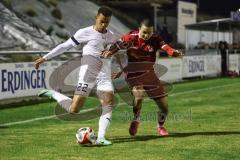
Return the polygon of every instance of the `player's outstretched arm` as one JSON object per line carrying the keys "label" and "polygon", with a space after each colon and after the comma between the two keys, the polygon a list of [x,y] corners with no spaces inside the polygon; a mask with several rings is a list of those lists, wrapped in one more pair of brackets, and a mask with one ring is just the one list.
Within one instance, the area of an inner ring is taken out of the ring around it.
{"label": "player's outstretched arm", "polygon": [[180,57],[184,55],[182,52],[171,47],[167,44],[164,43],[166,42],[160,42],[164,45],[161,46],[161,49],[165,51],[169,56],[176,57]]}
{"label": "player's outstretched arm", "polygon": [[108,50],[104,50],[101,54],[102,59],[103,58],[108,58],[110,57],[115,53],[117,52],[122,48],[118,45],[123,42],[120,41],[116,41],[118,42],[113,43]]}
{"label": "player's outstretched arm", "polygon": [[65,42],[61,44],[60,44],[52,50],[47,54],[42,57],[38,58],[35,62],[35,69],[38,69],[40,65],[40,64],[44,63],[44,61],[48,60],[63,53],[74,46],[73,41],[72,43],[72,39],[70,39]]}
{"label": "player's outstretched arm", "polygon": [[127,49],[131,47],[133,42],[130,40],[124,40],[123,38],[119,40],[111,45],[111,46],[108,50],[104,50],[101,54],[102,57],[105,58],[111,57],[113,55],[121,49]]}

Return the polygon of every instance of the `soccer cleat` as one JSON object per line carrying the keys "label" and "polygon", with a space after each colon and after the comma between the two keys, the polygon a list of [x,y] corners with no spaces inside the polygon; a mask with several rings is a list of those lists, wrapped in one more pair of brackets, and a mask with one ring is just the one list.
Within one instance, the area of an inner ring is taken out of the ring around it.
{"label": "soccer cleat", "polygon": [[138,128],[140,123],[138,120],[133,120],[130,125],[129,129],[129,133],[131,136],[135,136],[137,133]]}
{"label": "soccer cleat", "polygon": [[113,144],[112,143],[112,142],[103,138],[104,139],[97,139],[96,144],[97,145],[101,145],[105,146]]}
{"label": "soccer cleat", "polygon": [[39,98],[40,97],[47,97],[52,98],[52,96],[54,92],[51,90],[45,89],[41,91],[38,93]]}
{"label": "soccer cleat", "polygon": [[167,130],[163,127],[158,127],[158,129],[157,130],[160,136],[168,136],[169,134]]}

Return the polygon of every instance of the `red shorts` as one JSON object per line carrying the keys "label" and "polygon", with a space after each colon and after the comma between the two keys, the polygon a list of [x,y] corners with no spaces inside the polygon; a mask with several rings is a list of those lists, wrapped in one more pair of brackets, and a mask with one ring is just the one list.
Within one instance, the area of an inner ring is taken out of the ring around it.
{"label": "red shorts", "polygon": [[149,97],[153,99],[156,98],[163,97],[167,96],[167,92],[165,92],[164,85],[159,79],[156,75],[152,66],[149,66],[149,64],[145,65],[144,64],[138,65],[139,64],[134,64],[134,66],[128,66],[127,69],[127,76],[126,80],[130,87],[132,88],[135,86],[137,86],[142,85],[145,91]]}

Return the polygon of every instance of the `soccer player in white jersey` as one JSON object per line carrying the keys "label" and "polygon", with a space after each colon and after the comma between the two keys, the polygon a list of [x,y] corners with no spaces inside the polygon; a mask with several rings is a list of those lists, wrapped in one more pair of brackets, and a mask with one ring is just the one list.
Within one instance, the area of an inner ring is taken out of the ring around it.
{"label": "soccer player in white jersey", "polygon": [[99,126],[97,142],[95,143],[102,145],[110,145],[111,142],[105,139],[105,134],[110,123],[111,119],[114,102],[113,103],[114,95],[114,91],[111,79],[110,59],[105,59],[101,58],[101,54],[104,49],[111,43],[115,42],[115,37],[112,32],[107,29],[111,18],[112,13],[110,9],[106,7],[100,7],[97,14],[95,18],[95,25],[80,29],[69,39],[65,42],[59,45],[47,54],[40,58],[35,61],[35,68],[38,69],[40,65],[45,61],[51,58],[61,54],[65,51],[80,44],[83,44],[83,56],[81,60],[81,64],[79,73],[78,82],[74,95],[72,99],[56,91],[52,90],[44,90],[39,93],[39,96],[45,96],[50,97],[56,100],[67,112],[75,114],[79,112],[81,107],[83,106],[86,99],[89,95],[91,91],[91,89],[95,86],[97,90],[97,94],[102,106],[102,113],[99,120]]}

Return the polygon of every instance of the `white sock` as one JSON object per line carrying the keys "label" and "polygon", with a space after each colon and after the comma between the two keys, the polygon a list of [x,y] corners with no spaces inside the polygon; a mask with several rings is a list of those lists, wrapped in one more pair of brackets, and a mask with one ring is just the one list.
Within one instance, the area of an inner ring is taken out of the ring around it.
{"label": "white sock", "polygon": [[98,138],[98,139],[102,139],[105,138],[105,135],[108,128],[110,124],[112,115],[112,106],[104,106],[102,109],[102,115],[100,116],[99,123]]}
{"label": "white sock", "polygon": [[54,91],[53,96],[52,94],[53,99],[54,99],[58,102],[60,106],[68,112],[69,112],[71,104],[72,104],[72,99],[58,92]]}

